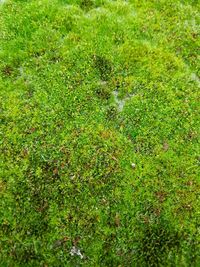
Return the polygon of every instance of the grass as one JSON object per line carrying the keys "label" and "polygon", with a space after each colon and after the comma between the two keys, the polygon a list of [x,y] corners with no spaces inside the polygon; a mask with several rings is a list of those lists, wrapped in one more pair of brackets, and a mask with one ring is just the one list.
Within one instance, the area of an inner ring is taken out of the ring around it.
{"label": "grass", "polygon": [[[190,0],[151,1],[137,0],[124,1],[94,0],[70,0],[14,1],[8,0],[0,4],[0,100],[1,120],[0,217],[0,258],[1,266],[190,266],[200,267],[199,203],[200,179],[199,131],[200,127],[199,112],[199,78],[200,74],[198,48],[200,43],[199,34],[199,2]],[[118,106],[121,100],[124,104],[123,109]],[[113,95],[117,91],[118,101]]]}

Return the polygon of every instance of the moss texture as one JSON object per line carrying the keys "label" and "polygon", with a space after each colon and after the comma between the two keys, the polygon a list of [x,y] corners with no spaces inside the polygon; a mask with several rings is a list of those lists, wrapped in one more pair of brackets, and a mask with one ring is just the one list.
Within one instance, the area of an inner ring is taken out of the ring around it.
{"label": "moss texture", "polygon": [[200,109],[199,100],[200,74],[198,48],[200,44],[199,31],[199,1],[185,0],[150,0],[111,1],[107,0],[43,0],[15,1],[8,0],[0,4],[0,145],[1,153],[0,174],[0,266],[124,266],[200,266],[200,229],[199,194],[200,190],[199,119]]}

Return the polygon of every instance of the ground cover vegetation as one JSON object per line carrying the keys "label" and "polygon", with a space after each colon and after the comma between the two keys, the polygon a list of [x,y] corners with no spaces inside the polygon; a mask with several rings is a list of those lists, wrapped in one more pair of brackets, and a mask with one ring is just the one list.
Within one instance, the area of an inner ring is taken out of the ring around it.
{"label": "ground cover vegetation", "polygon": [[199,209],[200,195],[199,115],[199,77],[200,73],[198,57],[199,37],[199,14],[200,2],[193,0],[134,0],[126,1],[92,0],[36,0],[22,1],[7,0],[0,3],[0,144],[1,152],[0,185],[0,266],[190,266],[200,266],[200,213]]}

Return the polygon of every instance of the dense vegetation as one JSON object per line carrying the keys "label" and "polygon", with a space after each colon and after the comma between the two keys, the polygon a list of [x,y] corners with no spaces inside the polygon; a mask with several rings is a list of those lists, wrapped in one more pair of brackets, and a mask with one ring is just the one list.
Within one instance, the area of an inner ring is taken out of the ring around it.
{"label": "dense vegetation", "polygon": [[0,4],[0,145],[1,150],[0,183],[0,266],[142,266],[200,266],[200,214],[199,210],[200,198],[200,174],[199,136],[200,122],[198,118],[200,110],[199,103],[200,71],[198,58],[200,10],[200,2],[193,0],[132,0],[126,1],[96,0],[8,0]]}

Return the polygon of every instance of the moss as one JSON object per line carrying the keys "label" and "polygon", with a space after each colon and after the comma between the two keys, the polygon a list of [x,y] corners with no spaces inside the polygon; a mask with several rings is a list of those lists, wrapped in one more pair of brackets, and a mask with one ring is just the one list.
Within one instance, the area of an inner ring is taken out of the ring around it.
{"label": "moss", "polygon": [[199,266],[199,152],[199,65],[197,59],[199,24],[198,12],[199,8],[197,1],[91,1],[49,0],[39,1],[16,1],[8,0],[0,5],[0,40],[1,44],[0,61],[0,147],[1,151],[0,172],[0,258],[1,266]]}

